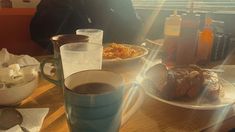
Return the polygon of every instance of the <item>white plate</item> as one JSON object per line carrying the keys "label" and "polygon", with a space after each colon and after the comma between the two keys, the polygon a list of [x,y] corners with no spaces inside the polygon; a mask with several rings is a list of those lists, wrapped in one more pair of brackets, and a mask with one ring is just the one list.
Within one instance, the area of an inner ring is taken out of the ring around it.
{"label": "white plate", "polygon": [[122,44],[122,45],[136,49],[139,49],[143,51],[143,53],[141,55],[130,58],[122,59],[103,59],[103,65],[108,65],[112,64],[110,65],[117,64],[123,64],[136,61],[140,60],[141,58],[148,54],[148,50],[145,48],[141,46],[134,45],[128,44]]}
{"label": "white plate", "polygon": [[145,83],[142,84],[145,92],[148,96],[152,97],[152,98],[162,102],[166,103],[170,105],[186,108],[192,109],[203,110],[211,110],[216,109],[230,105],[234,103],[235,101],[235,86],[228,82],[222,79],[221,80],[223,86],[224,96],[222,97],[220,97],[220,101],[214,102],[207,102],[201,98],[193,101],[189,101],[181,100],[182,101],[177,100],[171,101],[164,99],[157,95],[157,91],[152,87],[149,84]]}

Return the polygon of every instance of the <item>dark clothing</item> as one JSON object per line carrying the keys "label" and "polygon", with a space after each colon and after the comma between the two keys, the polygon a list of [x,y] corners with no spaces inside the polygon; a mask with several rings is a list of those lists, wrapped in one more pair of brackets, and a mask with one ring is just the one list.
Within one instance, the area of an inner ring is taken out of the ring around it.
{"label": "dark clothing", "polygon": [[59,34],[75,34],[76,29],[83,28],[93,28],[102,29],[104,32],[104,43],[113,42],[134,43],[137,38],[142,25],[133,8],[131,0],[42,0],[37,7],[36,13],[31,22],[30,26],[31,38],[43,47],[46,48],[51,45],[49,38],[52,36]]}

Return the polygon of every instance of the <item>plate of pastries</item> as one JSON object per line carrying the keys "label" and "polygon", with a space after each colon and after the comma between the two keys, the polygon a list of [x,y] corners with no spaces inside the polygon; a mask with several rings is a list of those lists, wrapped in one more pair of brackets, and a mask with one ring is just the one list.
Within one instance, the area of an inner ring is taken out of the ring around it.
{"label": "plate of pastries", "polygon": [[172,105],[185,108],[203,110],[210,110],[219,108],[227,106],[234,104],[235,100],[235,86],[229,82],[218,76],[216,72],[212,69],[205,69],[200,67],[196,65],[178,66],[169,68],[164,64],[160,63],[151,67],[146,71],[142,85],[146,94],[155,99],[162,102]]}

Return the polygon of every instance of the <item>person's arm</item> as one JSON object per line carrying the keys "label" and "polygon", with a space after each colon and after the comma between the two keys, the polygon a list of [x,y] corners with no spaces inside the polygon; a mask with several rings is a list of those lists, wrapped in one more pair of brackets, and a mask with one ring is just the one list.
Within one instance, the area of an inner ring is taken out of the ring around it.
{"label": "person's arm", "polygon": [[51,50],[52,46],[50,41],[50,37],[56,34],[64,33],[65,32],[63,28],[64,28],[64,24],[65,24],[73,9],[72,8],[68,0],[41,0],[41,1],[37,7],[37,10],[34,17],[32,18],[30,26],[30,31],[32,40],[33,40],[43,47],[43,48]]}

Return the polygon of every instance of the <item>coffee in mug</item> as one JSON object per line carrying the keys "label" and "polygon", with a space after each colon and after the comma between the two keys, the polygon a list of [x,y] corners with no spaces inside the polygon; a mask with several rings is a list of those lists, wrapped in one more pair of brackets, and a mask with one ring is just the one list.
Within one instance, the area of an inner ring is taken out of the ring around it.
{"label": "coffee in mug", "polygon": [[87,70],[85,71],[81,71],[68,76],[64,81],[64,93],[66,113],[67,118],[69,127],[71,132],[75,132],[79,131],[84,132],[94,132],[92,131],[101,132],[117,132],[121,124],[122,105],[124,93],[124,79],[118,74],[109,71],[97,70]]}
{"label": "coffee in mug", "polygon": [[75,93],[82,94],[100,94],[110,92],[113,90],[115,90],[114,86],[111,85],[106,83],[85,83],[87,84],[82,84],[78,86],[71,90],[74,91]]}

